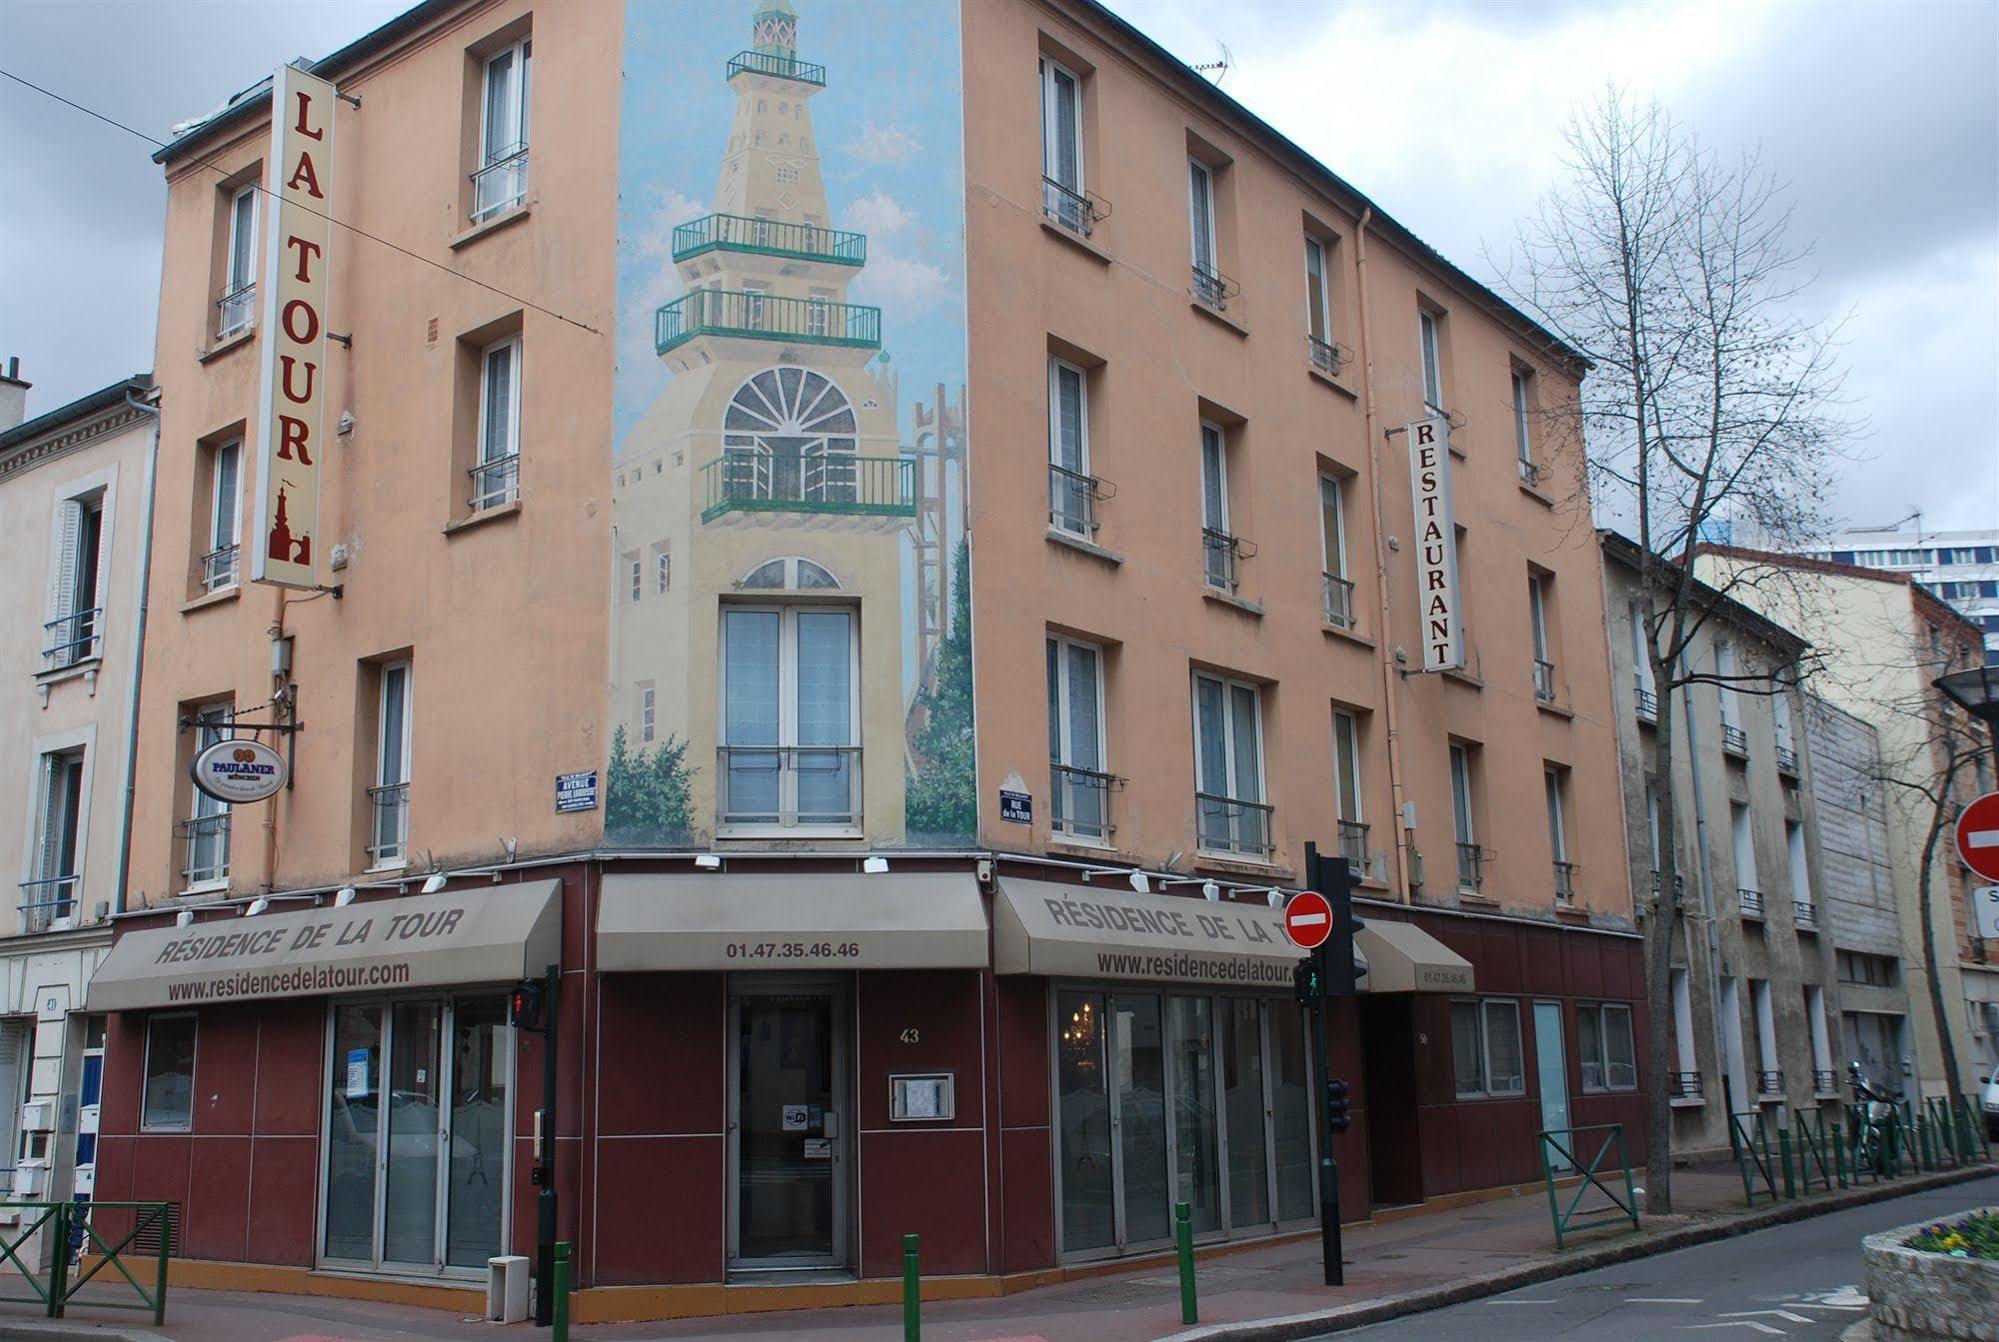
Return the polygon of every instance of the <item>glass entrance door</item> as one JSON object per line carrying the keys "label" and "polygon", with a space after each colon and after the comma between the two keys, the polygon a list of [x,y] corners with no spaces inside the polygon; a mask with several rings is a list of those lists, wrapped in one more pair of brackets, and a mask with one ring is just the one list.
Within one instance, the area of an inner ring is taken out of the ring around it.
{"label": "glass entrance door", "polygon": [[807,1268],[845,1264],[846,1070],[841,993],[831,987],[793,991],[739,987],[732,1000],[735,1047],[729,1130],[735,1181],[729,1261],[732,1268]]}
{"label": "glass entrance door", "polygon": [[[1561,1007],[1557,1002],[1535,1002],[1533,1010],[1536,1040],[1537,1079],[1541,1102],[1543,1127],[1547,1130],[1567,1129],[1570,1124],[1566,1066]],[[1567,1162],[1551,1154],[1550,1159],[1559,1167],[1565,1167]]]}

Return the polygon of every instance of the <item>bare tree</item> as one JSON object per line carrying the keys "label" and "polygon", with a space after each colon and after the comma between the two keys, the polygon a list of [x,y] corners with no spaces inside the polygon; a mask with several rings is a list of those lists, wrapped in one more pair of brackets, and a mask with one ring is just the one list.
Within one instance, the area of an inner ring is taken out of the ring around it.
{"label": "bare tree", "polygon": [[[1820,482],[1849,425],[1835,413],[1840,388],[1831,331],[1795,316],[1807,252],[1788,241],[1790,213],[1777,180],[1752,156],[1726,163],[1656,105],[1639,106],[1614,89],[1570,123],[1565,181],[1521,228],[1503,283],[1513,301],[1590,360],[1592,368],[1575,400],[1542,408],[1585,442],[1595,516],[1633,534],[1641,553],[1642,623],[1657,702],[1655,769],[1661,834],[1675,834],[1673,775],[1675,693],[1698,684],[1727,684],[1741,694],[1782,694],[1803,668],[1721,668],[1696,665],[1689,652],[1702,626],[1742,585],[1786,581],[1788,569],[1742,565],[1713,585],[1696,582],[1689,556],[1696,543],[1716,538],[1720,522],[1754,528],[1763,543],[1777,549],[1823,532]],[[1680,925],[1676,844],[1661,844],[1659,891],[1644,912],[1648,1012],[1647,1210],[1671,1212],[1670,1105],[1662,1079],[1670,1068],[1670,967]]]}

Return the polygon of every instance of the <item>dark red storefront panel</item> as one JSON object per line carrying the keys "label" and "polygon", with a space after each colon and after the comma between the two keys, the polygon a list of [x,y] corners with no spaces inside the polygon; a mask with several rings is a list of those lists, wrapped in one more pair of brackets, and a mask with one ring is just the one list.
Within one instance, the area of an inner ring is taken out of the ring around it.
{"label": "dark red storefront panel", "polygon": [[1570,980],[1565,947],[1578,936],[1555,928],[1522,927],[1509,930],[1520,940],[1523,967],[1521,988],[1523,992],[1545,996],[1564,996],[1570,993]]}
{"label": "dark red storefront panel", "polygon": [[1603,937],[1577,935],[1564,938],[1564,953],[1569,972],[1570,992],[1579,998],[1600,998],[1605,991],[1601,956]]}
{"label": "dark red storefront panel", "polygon": [[247,1257],[249,1261],[290,1266],[310,1266],[313,1260],[317,1190],[318,1148],[317,1137],[264,1137],[255,1141],[251,1161],[251,1198],[248,1208]]}
{"label": "dark red storefront panel", "polygon": [[1054,1261],[1053,1170],[1049,1128],[1039,1126],[1004,1130],[1000,1136],[1001,1156],[1002,1245],[996,1270],[1009,1273],[1051,1266]]}
{"label": "dark red storefront panel", "polygon": [[[558,1122],[561,1134],[573,1137],[581,1131],[582,1117],[580,1107],[586,1064],[584,1024],[587,1012],[585,994],[588,977],[581,974],[566,974],[560,989],[557,1061],[559,1095]],[[542,1102],[543,1062],[543,1034],[517,1031],[515,1116],[516,1134],[532,1137],[535,1112]]]}
{"label": "dark red storefront panel", "polygon": [[191,1150],[195,1139],[185,1135],[146,1134],[136,1139],[132,1148],[132,1187],[131,1200],[176,1202],[185,1205],[189,1197]]}
{"label": "dark red storefront panel", "polygon": [[1041,1126],[1049,1123],[1048,980],[1036,977],[1007,975],[997,977],[1001,1102],[1000,1123],[1005,1128]]}
{"label": "dark red storefront panel", "polygon": [[102,1097],[100,1109],[100,1132],[106,1134],[137,1133],[146,1039],[146,1016],[138,1013],[116,1013],[108,1016]]}
{"label": "dark red storefront panel", "polygon": [[858,975],[858,1035],[854,1057],[860,1128],[871,1129],[889,1126],[890,1075],[948,1071],[954,1074],[956,1117],[949,1126],[980,1127],[983,1110],[980,980],[976,970],[872,972]]}
{"label": "dark red storefront panel", "polygon": [[106,1201],[133,1201],[131,1189],[134,1172],[134,1149],[137,1139],[128,1135],[115,1135],[101,1131],[98,1139],[94,1197]]}
{"label": "dark red storefront panel", "polygon": [[[724,1126],[726,1007],[722,974],[620,974],[599,976],[602,1044],[597,1059],[598,1130],[602,1135],[716,1133]],[[538,1097],[539,1071],[529,1087]],[[535,1100],[528,1100],[529,1122]]]}
{"label": "dark red storefront panel", "polygon": [[[1467,1185],[1460,1161],[1463,1147],[1477,1144],[1477,1116],[1465,1113],[1466,1106],[1454,1105],[1428,1106],[1419,1111],[1420,1132],[1419,1136],[1425,1197],[1436,1196],[1457,1191]],[[1461,1135],[1460,1124],[1468,1125],[1469,1131]]]}
{"label": "dark red storefront panel", "polygon": [[1481,993],[1512,994],[1528,990],[1522,960],[1523,946],[1519,930],[1499,923],[1479,924],[1479,956],[1473,958],[1477,988]]}
{"label": "dark red storefront panel", "polygon": [[247,1252],[246,1225],[252,1205],[252,1143],[248,1137],[216,1137],[195,1140],[191,1150],[189,1196],[183,1208],[181,1229],[182,1253],[191,1258],[241,1261]]}
{"label": "dark red storefront panel", "polygon": [[716,1136],[608,1138],[597,1143],[596,1284],[613,1285],[721,1282],[724,1273],[725,1161],[723,1137]]}
{"label": "dark red storefront panel", "polygon": [[317,1135],[326,1102],[324,1064],[326,1004],[322,998],[296,1002],[273,1002],[258,1011],[259,1028],[255,1105],[255,1131],[260,1135]]}
{"label": "dark red storefront panel", "polygon": [[965,1274],[986,1272],[984,1134],[977,1131],[900,1131],[863,1133],[860,1140],[860,1178],[863,1234],[861,1269],[863,1276],[891,1276],[901,1273],[901,1235],[919,1233],[925,1274]]}
{"label": "dark red storefront panel", "polygon": [[[536,1242],[538,1190],[531,1182],[533,1159],[532,1125],[531,1118],[527,1127],[517,1132],[514,1144],[512,1243],[511,1253],[532,1254]],[[581,1245],[579,1234],[582,1213],[577,1188],[581,1141],[566,1139],[559,1144],[557,1186],[558,1191],[557,1238],[580,1246],[574,1251],[587,1263],[587,1248]]]}
{"label": "dark red storefront panel", "polygon": [[192,1114],[194,1131],[206,1135],[247,1135],[251,1130],[258,1079],[258,1013],[253,1009],[211,1009],[201,1013],[197,1034]]}

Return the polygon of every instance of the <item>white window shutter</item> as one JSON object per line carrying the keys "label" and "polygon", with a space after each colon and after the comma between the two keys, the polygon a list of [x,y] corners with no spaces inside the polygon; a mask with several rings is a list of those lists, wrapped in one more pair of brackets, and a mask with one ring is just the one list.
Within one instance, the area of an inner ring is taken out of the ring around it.
{"label": "white window shutter", "polygon": [[[59,501],[53,527],[47,612],[48,621],[59,621],[72,614],[75,588],[75,554],[81,518],[81,507],[74,498]],[[67,642],[69,637],[60,630],[51,630],[58,636],[54,641],[60,643]]]}

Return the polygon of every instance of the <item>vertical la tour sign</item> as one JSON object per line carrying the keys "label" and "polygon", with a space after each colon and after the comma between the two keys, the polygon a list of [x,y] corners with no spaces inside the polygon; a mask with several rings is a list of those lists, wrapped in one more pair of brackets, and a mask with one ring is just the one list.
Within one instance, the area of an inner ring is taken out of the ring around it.
{"label": "vertical la tour sign", "polygon": [[329,196],[335,90],[332,84],[290,66],[281,66],[273,81],[273,141],[266,169],[266,205],[276,204],[264,233],[261,392],[258,432],[259,488],[256,501],[251,577],[257,581],[298,589],[315,587],[327,329]]}
{"label": "vertical la tour sign", "polygon": [[1440,416],[1411,423],[1406,429],[1410,459],[1413,507],[1417,534],[1417,577],[1423,655],[1421,671],[1430,672],[1463,669],[1464,661],[1460,593],[1451,487],[1447,420]]}

